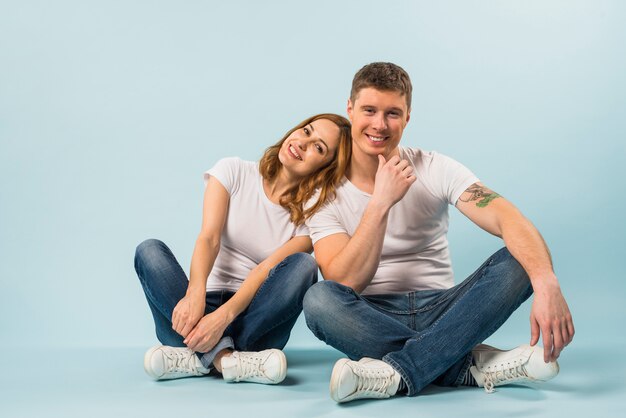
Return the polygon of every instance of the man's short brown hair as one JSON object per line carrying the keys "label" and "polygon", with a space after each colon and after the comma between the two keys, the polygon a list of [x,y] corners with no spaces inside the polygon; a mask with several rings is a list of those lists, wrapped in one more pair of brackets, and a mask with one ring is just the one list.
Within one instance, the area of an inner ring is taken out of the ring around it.
{"label": "man's short brown hair", "polygon": [[369,63],[363,67],[355,74],[350,95],[350,100],[354,103],[359,92],[365,88],[372,88],[382,91],[396,91],[405,96],[408,109],[411,109],[412,85],[408,73],[399,66],[392,63],[382,62]]}

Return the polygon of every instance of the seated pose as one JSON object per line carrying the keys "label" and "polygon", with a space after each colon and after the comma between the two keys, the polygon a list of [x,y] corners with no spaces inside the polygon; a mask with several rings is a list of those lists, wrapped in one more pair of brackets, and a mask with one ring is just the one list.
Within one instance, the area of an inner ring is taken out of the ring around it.
{"label": "seated pose", "polygon": [[[345,180],[337,186],[335,197],[307,220],[314,245],[315,256],[325,280],[311,286],[303,302],[307,325],[317,337],[351,357],[337,361],[332,372],[330,386],[331,396],[337,403],[363,398],[386,398],[399,393],[414,396],[430,383],[451,386],[466,384],[481,386],[490,392],[498,385],[544,381],[554,377],[559,370],[556,361],[562,349],[572,340],[574,333],[572,318],[555,276],[547,247],[537,230],[512,204],[483,185],[473,173],[456,161],[438,153],[398,146],[410,116],[412,88],[408,73],[392,63],[374,63],[365,66],[355,75],[347,109],[352,125],[352,153]],[[453,205],[482,229],[503,239],[506,247],[495,253],[470,277],[455,287],[447,239],[449,205]],[[531,314],[531,343],[506,352],[483,344],[535,290]],[[541,333],[543,337],[543,349],[537,345]]]}
{"label": "seated pose", "polygon": [[[350,125],[347,119],[334,114],[320,114],[307,119],[292,129],[276,144],[267,149],[259,163],[244,161],[234,157],[222,159],[204,175],[206,184],[202,225],[192,256],[189,280],[170,250],[163,242],[152,239],[142,242],[136,249],[135,268],[154,318],[157,337],[162,344],[147,350],[144,359],[144,368],[148,375],[157,380],[206,375],[214,368],[229,382],[243,381],[270,384],[280,383],[286,376],[286,359],[281,349],[286,345],[292,328],[301,311],[304,294],[317,280],[317,264],[309,254],[312,249],[309,233],[303,222],[334,194],[335,186],[342,177],[350,155]],[[305,210],[303,205],[318,188],[321,192],[316,203]]]}

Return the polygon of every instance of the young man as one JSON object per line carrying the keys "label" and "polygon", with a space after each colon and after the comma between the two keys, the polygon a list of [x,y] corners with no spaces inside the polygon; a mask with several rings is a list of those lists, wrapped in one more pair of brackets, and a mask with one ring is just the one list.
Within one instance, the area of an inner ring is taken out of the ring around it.
{"label": "young man", "polygon": [[[496,386],[508,383],[546,381],[558,373],[557,359],[561,351],[573,338],[574,328],[570,312],[553,271],[549,251],[537,230],[511,203],[482,184],[476,176],[461,164],[441,154],[399,146],[403,131],[410,119],[412,86],[408,74],[399,66],[389,63],[371,63],[355,74],[347,110],[352,123],[353,148],[346,180],[337,188],[337,196],[307,222],[314,244],[315,255],[325,280],[314,285],[305,295],[304,308],[307,324],[317,337],[349,356],[335,363],[330,382],[331,397],[339,403],[364,398],[386,398],[402,392],[412,397],[430,383],[451,386],[465,384],[483,386],[489,393]],[[448,225],[448,205],[453,205],[485,231],[502,238],[506,247],[494,254],[469,278],[455,286],[446,236]],[[534,291],[530,343],[509,351],[502,351],[482,344]],[[541,333],[544,349],[537,345]]]}

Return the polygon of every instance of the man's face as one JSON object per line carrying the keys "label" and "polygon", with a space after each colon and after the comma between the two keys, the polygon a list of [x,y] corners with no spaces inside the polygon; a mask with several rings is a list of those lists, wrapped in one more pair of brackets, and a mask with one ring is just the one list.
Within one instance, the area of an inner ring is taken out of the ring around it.
{"label": "man's face", "polygon": [[364,88],[359,91],[354,101],[348,100],[347,112],[352,123],[353,151],[358,156],[366,155],[374,157],[381,153],[387,159],[395,153],[401,138],[404,129],[410,118],[410,109],[408,109],[405,96],[396,91],[382,91],[372,88]]}

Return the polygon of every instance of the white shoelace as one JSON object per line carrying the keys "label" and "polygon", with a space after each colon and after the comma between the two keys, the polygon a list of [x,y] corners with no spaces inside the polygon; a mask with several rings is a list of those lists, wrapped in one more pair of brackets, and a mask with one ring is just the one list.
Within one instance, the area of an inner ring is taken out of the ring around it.
{"label": "white shoelace", "polygon": [[168,360],[168,365],[167,372],[170,373],[181,373],[179,372],[198,374],[193,356],[195,355],[193,352],[180,350],[167,350],[163,352],[163,353]]}
{"label": "white shoelace", "polygon": [[238,363],[236,380],[239,380],[263,376],[262,369],[262,364],[263,358],[255,355],[241,355],[240,353],[236,353],[237,357]]}
{"label": "white shoelace", "polygon": [[502,370],[488,371],[483,372],[484,376],[484,388],[487,393],[492,393],[495,391],[494,387],[499,384],[524,378],[528,378],[528,375],[522,364],[505,367],[503,366]]}
{"label": "white shoelace", "polygon": [[387,398],[389,395],[387,392],[388,388],[392,385],[392,371],[381,369],[375,370],[357,367],[354,372],[359,378],[357,389],[356,388],[356,393],[362,393],[371,396]]}

